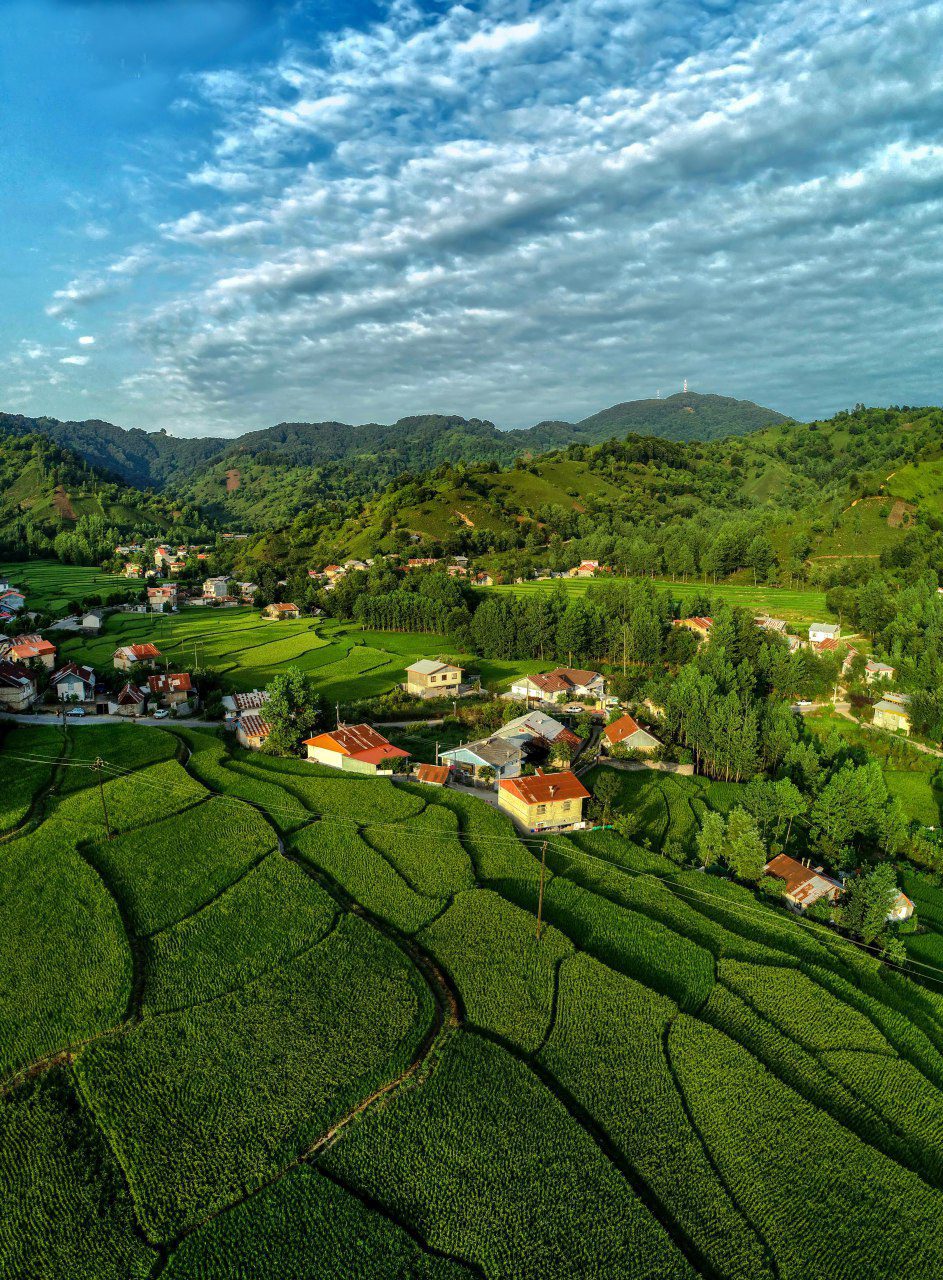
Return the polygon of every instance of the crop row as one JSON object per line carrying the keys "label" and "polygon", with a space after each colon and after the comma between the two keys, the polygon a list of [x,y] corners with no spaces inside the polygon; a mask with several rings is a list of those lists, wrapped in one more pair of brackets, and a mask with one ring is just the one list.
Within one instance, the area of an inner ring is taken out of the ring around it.
{"label": "crop row", "polygon": [[85,852],[123,908],[135,933],[146,934],[161,930],[210,901],[275,846],[275,835],[261,816],[251,808],[225,798],[211,797],[198,807],[153,823],[144,831],[130,831],[111,839],[86,845]]}
{"label": "crop row", "polygon": [[402,876],[418,892],[429,897],[444,897],[472,887],[475,882],[474,872],[468,855],[458,838],[458,819],[451,810],[438,804],[430,804],[420,813],[410,817],[403,827],[383,824],[365,826],[364,833],[366,840],[384,854]]}
{"label": "crop row", "polygon": [[288,833],[310,821],[312,815],[295,795],[277,783],[239,766],[234,766],[221,739],[211,732],[192,729],[175,727],[174,732],[184,741],[190,752],[186,765],[186,770],[210,791],[222,793],[257,806],[263,811],[267,819],[281,832]]}
{"label": "crop row", "polygon": [[275,782],[299,798],[312,813],[337,813],[356,823],[381,822],[398,822],[417,814],[424,808],[424,801],[417,796],[395,786],[387,779],[372,779],[341,775],[337,770],[300,760],[282,759],[236,751],[230,764],[247,775]]}
{"label": "crop row", "polygon": [[663,1050],[663,1038],[676,1012],[675,1004],[584,954],[566,960],[561,968],[557,1018],[547,1046],[541,1051],[540,1061],[595,1120],[651,1189],[678,1229],[707,1261],[712,1272],[729,1280],[759,1280],[772,1274],[763,1246],[717,1179],[698,1137],[689,1124]]}
{"label": "crop row", "polygon": [[62,730],[51,726],[26,725],[13,729],[3,738],[0,756],[0,833],[8,832],[22,823],[30,812],[36,796],[49,786],[57,770],[55,759],[66,750]]}
{"label": "crop row", "polygon": [[492,1042],[461,1031],[451,1038],[434,1072],[420,1088],[398,1095],[384,1108],[366,1113],[354,1129],[320,1159],[328,1170],[420,1232],[433,1247],[476,1263],[487,1276],[503,1280],[558,1275],[621,1278],[645,1276],[647,1280],[693,1280],[694,1273],[674,1244],[584,1130],[529,1068]]}
{"label": "crop row", "polygon": [[302,870],[278,855],[272,853],[203,909],[148,939],[145,954],[144,1012],[183,1007],[236,989],[283,964],[325,935],[332,928],[337,911],[331,898]]}
{"label": "crop row", "polygon": [[865,1143],[774,1076],[729,1037],[682,1014],[673,1023],[667,1040],[670,1059],[694,1120],[723,1179],[751,1221],[760,1224],[782,1274],[810,1280],[894,1280],[903,1275],[929,1280],[943,1272],[943,1198],[917,1177]]}
{"label": "crop row", "polygon": [[347,893],[374,915],[407,934],[418,932],[444,905],[444,901],[422,896],[414,890],[378,851],[365,842],[352,826],[326,821],[312,824],[296,834],[292,841],[292,850],[306,862],[332,879]]}
{"label": "crop row", "polygon": [[538,941],[533,915],[486,889],[459,893],[446,912],[420,934],[421,944],[443,965],[457,987],[470,1024],[493,1033],[528,1053],[538,1048],[547,1031],[552,1013],[555,973],[558,963],[572,951],[572,943],[557,930],[546,925]]}
{"label": "crop row", "polygon": [[155,1256],[136,1236],[133,1206],[118,1168],[93,1120],[77,1099],[64,1070],[54,1069],[18,1090],[16,1094],[0,1101],[0,1275],[7,1277],[81,1277],[85,1280],[107,1280],[118,1275],[133,1280],[144,1280],[153,1267]]}
{"label": "crop row", "polygon": [[363,1097],[405,1068],[431,1017],[431,998],[422,980],[398,949],[361,920],[348,915],[323,942],[243,989],[187,1010],[148,1017],[127,1034],[97,1042],[83,1053],[76,1066],[85,1093],[134,1187],[140,1220],[151,1239],[162,1239],[262,1185]]}

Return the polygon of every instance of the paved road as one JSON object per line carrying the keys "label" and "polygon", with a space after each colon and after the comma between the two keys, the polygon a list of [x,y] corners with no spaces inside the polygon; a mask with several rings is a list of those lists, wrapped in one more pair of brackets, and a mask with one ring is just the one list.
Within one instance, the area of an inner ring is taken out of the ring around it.
{"label": "paved road", "polygon": [[[191,717],[174,720],[170,718],[156,719],[152,716],[132,717],[121,717],[106,715],[87,714],[83,717],[67,717],[67,723],[72,727],[93,724],[137,723],[150,727],[170,727],[177,724],[198,728],[216,729],[222,727],[222,721],[208,721]],[[0,719],[9,720],[24,724],[54,725],[63,723],[61,714],[51,713],[28,714],[0,711]]]}

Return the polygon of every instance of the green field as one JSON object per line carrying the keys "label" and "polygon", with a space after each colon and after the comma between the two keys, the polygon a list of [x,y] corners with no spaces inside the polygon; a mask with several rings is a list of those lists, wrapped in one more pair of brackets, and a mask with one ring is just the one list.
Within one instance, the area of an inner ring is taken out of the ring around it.
{"label": "green field", "polygon": [[[343,776],[322,766],[243,753],[209,731],[116,726],[15,729],[0,752],[0,778],[9,794],[0,879],[0,1275],[268,1280],[279,1276],[517,1280],[593,1277],[736,1280],[932,1280],[943,1272],[943,987],[925,967],[916,983],[819,925],[803,923],[730,881],[680,868],[666,853],[690,846],[700,813],[736,804],[737,787],[643,770],[621,772],[621,806],[638,819],[632,842],[609,830],[550,838],[541,937],[535,928],[540,854],[486,803],[458,792]],[[913,964],[943,966],[943,894],[932,876],[906,877],[922,926],[906,940]],[[129,770],[103,784],[115,839],[106,839],[92,754]],[[16,782],[28,755],[34,800]]]}
{"label": "green field", "polygon": [[[420,657],[450,654],[467,666],[474,661],[470,655],[455,654],[447,639],[428,634],[362,631],[358,626],[324,620],[270,621],[248,608],[219,609],[189,608],[175,614],[116,613],[109,615],[99,636],[74,635],[62,640],[60,651],[63,658],[91,664],[104,673],[111,673],[113,651],[121,645],[149,641],[155,643],[170,664],[191,671],[196,665],[215,671],[227,687],[243,690],[264,686],[277,672],[294,666],[311,675],[326,700],[346,702],[385,694],[405,680],[405,668]],[[487,688],[503,687],[519,672],[543,669],[548,664],[483,660],[474,665]]]}
{"label": "green field", "polygon": [[22,562],[0,562],[0,577],[26,593],[26,609],[37,609],[47,612],[62,613],[69,603],[93,595],[104,596],[111,592],[141,589],[142,583],[116,575],[106,574],[96,567],[69,565],[56,561],[31,560]]}
{"label": "green field", "polygon": [[[729,583],[676,582],[663,579],[653,579],[656,588],[668,591],[682,604],[696,596],[706,596],[712,600],[720,599],[732,606],[740,607],[797,623],[831,619],[833,615],[826,609],[823,591],[809,589],[805,590],[768,586],[758,586]],[[617,582],[634,580],[607,577],[602,579],[562,579],[534,581],[496,586],[487,589],[525,595],[555,590],[561,583],[569,594],[582,595],[596,582]]]}

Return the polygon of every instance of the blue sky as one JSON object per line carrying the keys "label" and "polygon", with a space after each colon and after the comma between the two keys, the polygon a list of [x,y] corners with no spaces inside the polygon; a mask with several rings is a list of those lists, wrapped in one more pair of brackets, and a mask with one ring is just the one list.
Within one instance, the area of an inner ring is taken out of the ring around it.
{"label": "blue sky", "polygon": [[577,418],[615,401],[690,387],[750,398],[799,416],[823,415],[854,403],[940,403],[939,348],[943,291],[943,3],[845,0],[478,0],[477,4],[186,0],[6,0],[0,32],[0,279],[0,409],[187,433],[234,433],[284,420],[390,421],[409,412],[450,411],[519,427],[550,417]]}

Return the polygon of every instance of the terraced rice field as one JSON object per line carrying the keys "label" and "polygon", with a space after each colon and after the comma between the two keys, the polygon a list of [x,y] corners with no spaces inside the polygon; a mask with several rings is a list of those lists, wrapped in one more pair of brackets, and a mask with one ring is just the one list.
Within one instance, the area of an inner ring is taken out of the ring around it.
{"label": "terraced rice field", "polygon": [[0,564],[0,577],[26,593],[26,609],[37,609],[48,612],[61,613],[69,603],[91,595],[104,596],[111,592],[133,589],[142,585],[121,576],[106,574],[96,567],[65,565],[58,561],[31,560],[23,562],[5,561]]}
{"label": "terraced rice field", "polygon": [[[662,776],[624,774],[653,848],[604,832],[550,838],[541,934],[537,931],[538,850],[484,801],[453,791],[345,776],[304,762],[249,755],[205,730],[105,726],[9,734],[0,753],[0,794],[9,793],[0,845],[0,1275],[252,1280],[299,1276],[367,1280],[568,1280],[575,1276],[657,1280],[931,1280],[943,1273],[943,991],[928,967],[918,983],[818,925],[801,923],[738,885],[680,868],[658,850],[691,830],[698,804],[730,805],[730,791]],[[912,957],[943,965],[943,894],[930,876],[906,880],[928,930],[912,936]],[[115,837],[107,839],[91,753],[109,762],[104,796]],[[28,760],[36,797],[28,804],[16,777]]]}

